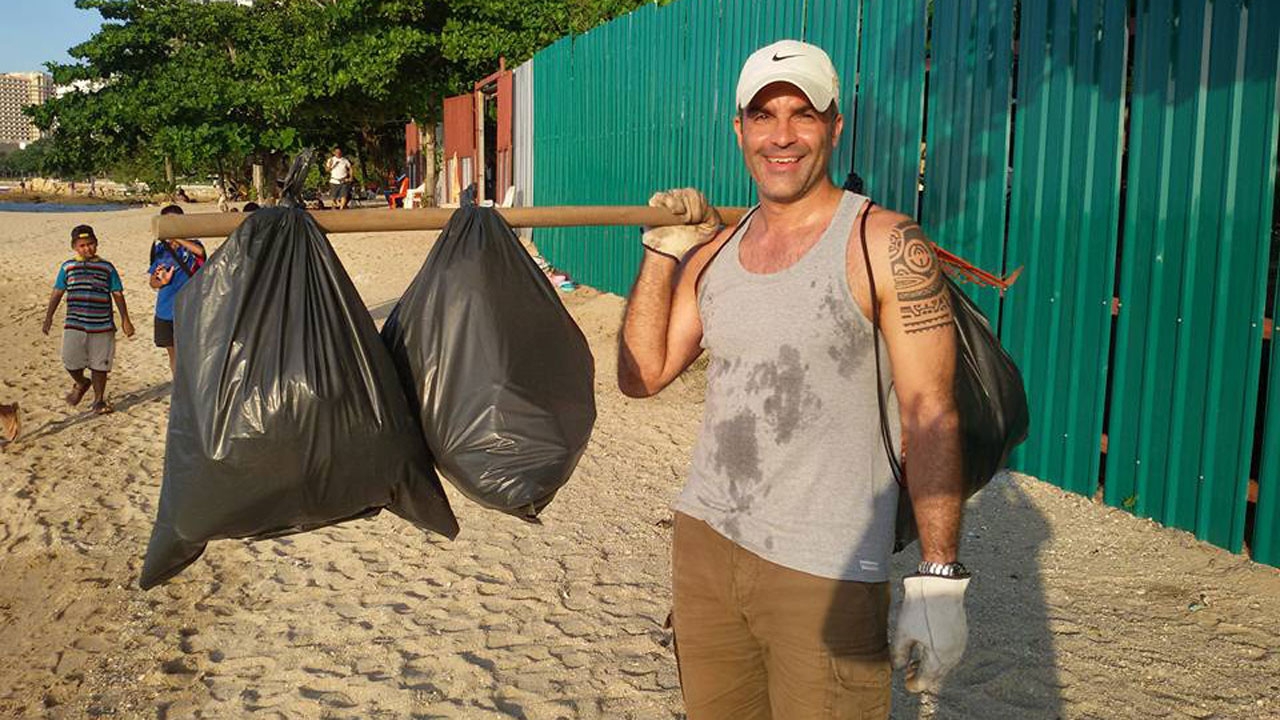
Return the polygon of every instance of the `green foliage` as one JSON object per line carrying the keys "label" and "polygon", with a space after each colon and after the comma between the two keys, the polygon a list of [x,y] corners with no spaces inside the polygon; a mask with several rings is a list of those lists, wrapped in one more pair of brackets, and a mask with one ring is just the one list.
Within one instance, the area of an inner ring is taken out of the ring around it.
{"label": "green foliage", "polygon": [[28,145],[25,149],[0,150],[0,177],[13,178],[41,175],[45,173],[45,167],[49,146],[46,141],[38,141]]}
{"label": "green foliage", "polygon": [[643,0],[297,0],[261,0],[246,8],[233,3],[199,3],[188,0],[76,0],[76,7],[99,11],[106,23],[90,40],[69,50],[76,63],[49,66],[57,84],[82,88],[29,110],[37,125],[53,135],[43,157],[44,167],[68,174],[86,174],[119,168],[151,182],[163,178],[166,158],[177,173],[216,173],[244,177],[250,162],[279,163],[282,156],[307,146],[330,147],[338,143],[383,167],[395,167],[405,122],[413,118],[432,123],[438,118],[443,96],[467,90],[472,82],[494,70],[501,55],[514,65],[565,34],[580,32],[642,4]]}

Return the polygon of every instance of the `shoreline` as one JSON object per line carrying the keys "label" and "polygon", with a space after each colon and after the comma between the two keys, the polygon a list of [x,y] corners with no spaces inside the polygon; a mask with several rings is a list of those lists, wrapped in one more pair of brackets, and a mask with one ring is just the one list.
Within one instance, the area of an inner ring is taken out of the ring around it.
{"label": "shoreline", "polygon": [[15,188],[7,191],[0,191],[0,203],[50,204],[76,206],[109,205],[125,205],[131,207],[142,207],[152,203],[134,197],[107,195],[68,195],[53,193],[22,191]]}

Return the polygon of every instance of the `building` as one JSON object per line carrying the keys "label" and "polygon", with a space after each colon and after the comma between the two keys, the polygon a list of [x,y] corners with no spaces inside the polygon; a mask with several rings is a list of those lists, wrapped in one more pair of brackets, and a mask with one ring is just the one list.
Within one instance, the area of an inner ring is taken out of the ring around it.
{"label": "building", "polygon": [[51,76],[44,73],[0,73],[0,144],[15,144],[23,146],[42,137],[40,132],[22,111],[25,106],[42,104],[53,95],[54,88]]}

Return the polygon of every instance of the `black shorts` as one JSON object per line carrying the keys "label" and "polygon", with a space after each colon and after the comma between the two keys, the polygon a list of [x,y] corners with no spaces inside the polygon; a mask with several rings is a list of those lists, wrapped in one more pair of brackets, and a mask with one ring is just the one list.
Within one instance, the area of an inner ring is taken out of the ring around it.
{"label": "black shorts", "polygon": [[173,321],[154,318],[154,342],[156,347],[167,348],[174,347],[174,328]]}
{"label": "black shorts", "polygon": [[344,183],[330,183],[331,199],[335,201],[343,199],[350,199],[351,195],[351,185],[348,181]]}

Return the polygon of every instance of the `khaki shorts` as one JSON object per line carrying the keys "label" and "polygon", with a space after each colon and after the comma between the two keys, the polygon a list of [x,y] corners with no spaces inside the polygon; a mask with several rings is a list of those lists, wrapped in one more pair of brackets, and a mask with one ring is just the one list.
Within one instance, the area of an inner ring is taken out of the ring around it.
{"label": "khaki shorts", "polygon": [[774,564],[731,542],[702,521],[678,512],[675,517],[672,561],[674,606],[672,619],[681,684],[689,720],[771,720],[845,719],[886,720],[890,714],[891,676],[887,636],[890,597],[888,583],[864,583],[826,579]]}
{"label": "khaki shorts", "polygon": [[111,370],[115,348],[115,332],[88,333],[74,329],[64,329],[61,353],[65,367],[72,371],[87,369],[96,371],[107,372]]}

